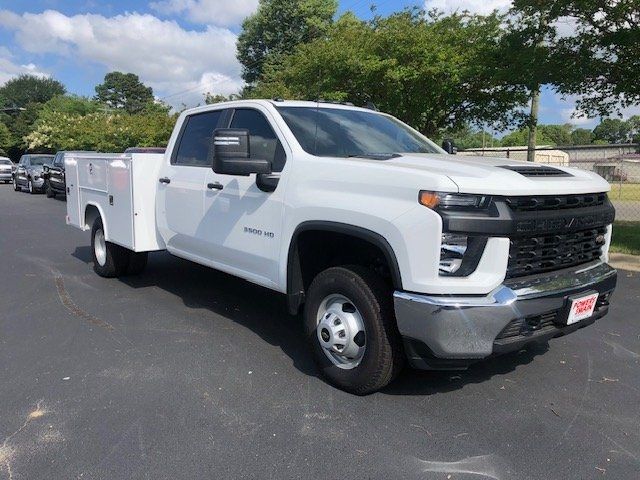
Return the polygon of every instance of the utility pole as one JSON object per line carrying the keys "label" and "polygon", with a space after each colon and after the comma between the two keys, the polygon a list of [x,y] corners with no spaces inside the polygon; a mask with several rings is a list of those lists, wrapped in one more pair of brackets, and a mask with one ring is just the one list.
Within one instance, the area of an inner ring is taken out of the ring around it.
{"label": "utility pole", "polygon": [[540,88],[538,84],[532,91],[531,96],[531,106],[529,122],[527,157],[527,161],[531,162],[535,162],[536,146],[536,139],[538,118],[540,95]]}

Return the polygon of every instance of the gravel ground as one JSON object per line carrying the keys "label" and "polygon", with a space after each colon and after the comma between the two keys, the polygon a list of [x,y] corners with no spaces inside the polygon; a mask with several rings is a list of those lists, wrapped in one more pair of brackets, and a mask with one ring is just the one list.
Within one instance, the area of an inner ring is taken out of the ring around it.
{"label": "gravel ground", "polygon": [[283,297],[229,276],[164,254],[152,254],[146,274],[125,280],[103,280],[91,271],[88,234],[64,226],[65,201],[14,192],[7,184],[0,193],[0,479],[190,479],[233,478],[280,479],[314,478],[403,479],[639,479],[640,475],[640,274],[622,271],[610,314],[593,325],[550,343],[480,363],[465,372],[406,372],[383,392],[358,398],[332,388],[317,377],[308,351],[301,339],[300,319],[287,315]]}

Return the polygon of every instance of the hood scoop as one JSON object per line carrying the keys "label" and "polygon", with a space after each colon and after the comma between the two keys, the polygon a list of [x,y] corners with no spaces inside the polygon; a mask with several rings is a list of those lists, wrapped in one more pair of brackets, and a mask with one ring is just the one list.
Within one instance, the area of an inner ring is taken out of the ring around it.
{"label": "hood scoop", "polygon": [[504,165],[498,167],[501,168],[513,171],[522,175],[526,177],[572,177],[573,175],[561,170],[552,167],[544,166],[532,166],[510,165]]}

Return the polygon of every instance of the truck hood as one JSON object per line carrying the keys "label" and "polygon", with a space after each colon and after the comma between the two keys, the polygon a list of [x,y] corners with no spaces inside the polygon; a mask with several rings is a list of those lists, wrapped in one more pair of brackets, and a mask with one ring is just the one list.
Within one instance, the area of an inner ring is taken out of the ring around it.
{"label": "truck hood", "polygon": [[[562,166],[516,161],[507,158],[438,154],[409,154],[383,161],[388,165],[411,170],[418,174],[432,175],[437,174],[446,176],[457,185],[459,193],[470,193],[500,195],[519,195],[572,194],[606,192],[610,190],[610,185],[601,177],[593,172]],[[529,176],[501,167],[505,166],[536,167],[548,166],[563,171],[571,176]]]}

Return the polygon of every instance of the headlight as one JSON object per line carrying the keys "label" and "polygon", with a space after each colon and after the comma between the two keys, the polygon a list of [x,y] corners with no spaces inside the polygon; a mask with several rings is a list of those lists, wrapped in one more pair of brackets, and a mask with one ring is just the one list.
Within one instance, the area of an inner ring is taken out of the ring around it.
{"label": "headlight", "polygon": [[420,191],[419,196],[419,203],[431,209],[456,210],[474,210],[487,208],[491,202],[491,197],[484,195],[466,194]]}

